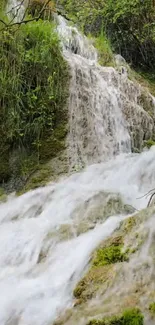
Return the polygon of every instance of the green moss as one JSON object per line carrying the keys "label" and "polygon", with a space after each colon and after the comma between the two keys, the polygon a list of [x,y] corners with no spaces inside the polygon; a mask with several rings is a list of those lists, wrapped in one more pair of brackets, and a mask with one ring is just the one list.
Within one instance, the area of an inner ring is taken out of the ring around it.
{"label": "green moss", "polygon": [[51,179],[52,181],[52,171],[50,166],[46,165],[40,165],[36,167],[36,171],[32,173],[32,175],[28,177],[28,178],[25,182],[25,183],[22,187],[17,193],[19,195],[21,195],[30,190],[36,189],[36,188],[45,186]]}
{"label": "green moss", "polygon": [[91,299],[99,289],[102,284],[102,290],[104,291],[113,280],[116,274],[115,271],[115,263],[126,261],[128,257],[126,251],[124,254],[122,251],[122,239],[121,235],[116,237],[108,240],[104,243],[105,246],[96,250],[93,257],[92,261],[92,265],[87,273],[81,281],[77,285],[74,291],[74,295],[78,300],[79,304],[83,302],[88,299]]}
{"label": "green moss", "polygon": [[143,325],[144,323],[144,318],[141,312],[138,308],[135,308],[127,310],[123,313],[123,324],[126,325]]}
{"label": "green moss", "polygon": [[127,233],[131,232],[131,230],[132,230],[135,225],[136,227],[136,217],[132,216],[134,217],[130,217],[124,221],[123,220],[122,227],[124,232]]}
{"label": "green moss", "polygon": [[111,245],[111,246],[103,248],[99,248],[97,251],[95,255],[96,255],[93,261],[93,265],[99,267],[97,266],[102,266],[110,264],[113,264],[119,262],[127,261],[127,254],[122,252],[122,246]]}
{"label": "green moss", "polygon": [[81,281],[79,281],[79,282],[74,290],[74,296],[77,300],[76,304],[80,304],[87,300],[92,298],[98,290],[102,284],[103,286],[104,284],[104,289],[106,290],[108,283],[112,281],[115,276],[115,272],[114,271],[112,263],[111,265],[106,265],[99,267],[91,267],[90,269]]}
{"label": "green moss", "polygon": [[151,313],[151,314],[155,315],[155,302],[154,302],[149,305],[149,309]]}
{"label": "green moss", "polygon": [[118,316],[107,319],[97,320],[93,319],[95,320],[88,321],[90,322],[86,324],[89,325],[143,325],[144,323],[144,318],[141,312],[138,308],[132,308],[134,309],[129,309],[125,311],[124,312],[121,316]]}
{"label": "green moss", "polygon": [[152,139],[148,139],[150,140],[144,141],[144,146],[146,146],[147,148],[151,148],[150,147],[155,145],[155,141],[152,140]]}
{"label": "green moss", "polygon": [[44,167],[43,168],[39,168],[41,169],[36,172],[34,176],[32,176],[30,180],[26,185],[24,189],[26,191],[31,190],[29,189],[34,189],[39,187],[44,186],[46,185],[50,178],[50,168]]}
{"label": "green moss", "polygon": [[[67,122],[65,117],[64,121],[62,116],[62,123],[57,126],[56,127],[51,134],[47,134],[40,142],[40,151],[39,149],[40,157],[40,161],[44,163],[45,162],[51,158],[56,156],[58,153],[66,148],[65,139],[65,138],[67,134]],[[66,116],[67,118],[67,114],[66,112]]]}

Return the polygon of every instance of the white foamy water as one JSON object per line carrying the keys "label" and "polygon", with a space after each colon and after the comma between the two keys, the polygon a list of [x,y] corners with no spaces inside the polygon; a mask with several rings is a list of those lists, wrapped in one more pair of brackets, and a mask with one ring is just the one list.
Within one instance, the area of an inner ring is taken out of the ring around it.
{"label": "white foamy water", "polygon": [[[75,174],[57,183],[29,192],[18,198],[11,198],[8,202],[0,204],[0,290],[1,294],[0,309],[0,324],[9,324],[30,325],[34,323],[38,325],[52,324],[61,311],[72,305],[72,293],[75,286],[82,275],[87,265],[91,253],[100,242],[102,240],[112,233],[114,229],[118,226],[124,216],[114,216],[107,219],[103,224],[99,224],[92,230],[78,236],[62,241],[57,234],[61,226],[68,225],[74,227],[75,222],[74,218],[76,209],[76,223],[81,220],[80,207],[86,202],[97,194],[104,191],[107,192],[119,193],[124,201],[129,204],[133,205],[137,208],[142,208],[146,206],[147,202],[146,198],[137,201],[137,198],[153,187],[155,182],[155,173],[154,169],[155,159],[155,148],[153,147],[151,151],[136,155],[119,156],[115,160],[104,163],[96,164],[89,167],[81,173]],[[44,252],[43,260],[40,260],[40,252]]]}
{"label": "white foamy water", "polygon": [[68,25],[62,17],[58,17],[59,22],[58,31],[62,40],[64,55],[70,66],[72,78],[71,80],[69,104],[70,124],[70,133],[68,138],[70,163],[70,167],[86,165],[104,160],[122,152],[130,152],[130,137],[127,128],[127,124],[123,116],[122,110],[123,100],[121,85],[123,85],[123,79],[126,76],[121,76],[112,68],[105,68],[100,66],[97,62],[97,51],[87,39],[84,35],[83,37],[76,28]]}

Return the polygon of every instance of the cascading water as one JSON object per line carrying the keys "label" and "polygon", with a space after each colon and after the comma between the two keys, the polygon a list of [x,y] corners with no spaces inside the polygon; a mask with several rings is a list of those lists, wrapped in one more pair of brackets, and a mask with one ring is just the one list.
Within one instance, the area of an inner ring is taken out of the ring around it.
{"label": "cascading water", "polygon": [[89,42],[86,37],[82,36],[75,27],[68,26],[63,18],[59,16],[59,24],[58,31],[63,41],[64,54],[71,68],[71,73],[72,77],[70,91],[69,107],[70,119],[69,149],[70,163],[71,167],[87,165],[94,162],[99,162],[111,157],[115,154],[130,151],[130,137],[127,128],[127,123],[123,117],[122,110],[123,101],[121,97],[121,91],[120,87],[121,79],[125,78],[125,76],[116,75],[114,68],[103,68],[97,64],[97,51]]}
{"label": "cascading water", "polygon": [[[94,224],[90,223],[89,213],[93,208],[100,197],[106,203],[107,195],[119,195],[124,203],[131,205],[138,209],[145,207],[147,203],[146,199],[139,200],[135,199],[154,187],[155,179],[154,165],[155,161],[155,149],[139,154],[121,154],[130,151],[130,139],[125,120],[122,113],[123,105],[123,89],[126,89],[125,96],[131,99],[136,96],[130,91],[131,85],[122,74],[119,78],[113,68],[102,68],[96,64],[97,55],[95,50],[84,37],[80,35],[76,29],[68,27],[61,19],[59,28],[59,32],[64,38],[64,54],[71,67],[72,79],[69,104],[70,116],[70,132],[68,142],[72,168],[76,164],[88,164],[106,159],[117,153],[122,153],[114,159],[89,166],[83,172],[74,174],[64,179],[18,197],[10,196],[7,202],[0,204],[0,290],[1,294],[0,309],[0,325],[52,325],[60,312],[73,305],[73,289],[86,269],[92,252],[101,241],[111,234],[125,217],[124,215],[114,216],[98,220],[95,210],[93,216]],[[79,231],[79,226],[84,220],[87,227],[83,233]]]}

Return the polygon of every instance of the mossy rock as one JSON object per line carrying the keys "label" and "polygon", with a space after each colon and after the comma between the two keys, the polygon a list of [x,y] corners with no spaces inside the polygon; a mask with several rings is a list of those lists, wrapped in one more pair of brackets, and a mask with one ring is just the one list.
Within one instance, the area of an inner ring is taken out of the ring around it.
{"label": "mossy rock", "polygon": [[126,220],[122,222],[122,226],[121,227],[124,232],[127,233],[131,232],[132,229],[136,226],[137,222],[137,216],[132,216],[134,217],[130,217],[126,219]]}
{"label": "mossy rock", "polygon": [[108,286],[108,284],[112,281],[115,276],[114,268],[113,265],[106,265],[95,268],[96,267],[91,267],[87,274],[85,275],[83,279],[79,282],[74,290],[74,296],[77,300],[76,305],[80,304],[87,300],[92,298],[98,290],[100,286],[100,285],[104,285],[105,292]]}
{"label": "mossy rock", "polygon": [[112,246],[101,248],[100,248],[96,251],[94,261],[93,259],[93,264],[95,267],[102,266],[110,264],[118,263],[119,262],[123,262],[128,260],[127,254],[122,252],[122,246],[120,245],[110,245]]}
{"label": "mossy rock", "polygon": [[44,186],[50,181],[51,171],[49,167],[43,167],[45,166],[41,167],[40,168],[36,173],[30,177],[30,178],[24,187],[22,191],[25,192],[30,190],[35,189],[39,187],[43,187]]}
{"label": "mossy rock", "polygon": [[113,317],[108,319],[104,319],[98,320],[95,319],[88,322],[87,325],[143,325],[144,323],[144,318],[141,312],[138,308],[132,308],[134,309],[129,309],[124,311],[122,315]]}
{"label": "mossy rock", "polygon": [[147,140],[145,140],[144,143],[144,147],[145,147],[149,148],[147,149],[152,148],[150,147],[155,145],[155,141],[151,139]]}
{"label": "mossy rock", "polygon": [[149,306],[149,310],[152,315],[155,316],[155,302],[151,303]]}
{"label": "mossy rock", "polygon": [[118,237],[109,240],[109,247],[108,244],[108,240],[103,244],[106,246],[100,248],[95,251],[92,260],[92,265],[87,273],[81,281],[77,285],[74,291],[74,295],[78,300],[76,304],[79,304],[87,300],[92,298],[99,289],[102,284],[102,290],[105,291],[110,283],[112,283],[114,278],[116,274],[115,269],[115,264],[123,262],[128,260],[128,256],[126,252],[124,254],[122,251],[123,246],[119,243],[122,243],[122,238],[118,236]]}
{"label": "mossy rock", "polygon": [[40,145],[40,158],[41,162],[45,162],[53,157],[55,157],[58,153],[66,148],[66,146],[65,139],[68,131],[67,126],[67,124],[64,120],[64,122],[56,127],[53,131],[51,135],[47,135],[44,139],[41,140]]}

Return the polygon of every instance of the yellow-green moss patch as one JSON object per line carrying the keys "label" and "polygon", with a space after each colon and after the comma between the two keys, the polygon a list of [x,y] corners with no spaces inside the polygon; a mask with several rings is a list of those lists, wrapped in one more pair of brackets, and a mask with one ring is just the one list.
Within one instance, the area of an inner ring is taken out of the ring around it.
{"label": "yellow-green moss patch", "polygon": [[87,325],[143,325],[144,323],[144,318],[141,312],[138,308],[132,308],[134,309],[129,309],[125,311],[124,311],[122,315],[113,317],[108,319],[99,319],[97,320],[95,319],[88,322]]}
{"label": "yellow-green moss patch", "polygon": [[151,314],[155,316],[155,302],[151,303],[149,306],[149,310],[151,313]]}

